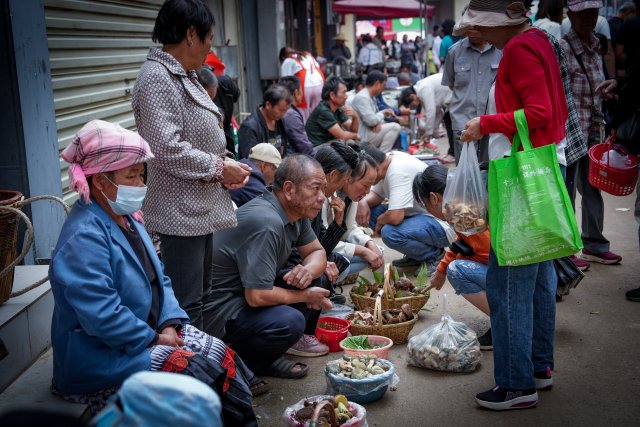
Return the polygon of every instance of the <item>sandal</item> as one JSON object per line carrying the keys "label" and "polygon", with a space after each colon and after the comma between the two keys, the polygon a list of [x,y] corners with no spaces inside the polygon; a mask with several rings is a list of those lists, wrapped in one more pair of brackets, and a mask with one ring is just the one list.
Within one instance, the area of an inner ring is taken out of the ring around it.
{"label": "sandal", "polygon": [[[307,375],[308,371],[308,366],[303,363],[290,360],[280,357],[270,365],[265,374],[266,375],[274,377],[294,379],[297,378],[301,378]],[[300,366],[300,371],[292,371],[296,366]]]}
{"label": "sandal", "polygon": [[266,381],[262,380],[255,376],[254,376],[252,380],[248,383],[250,383],[250,389],[253,396],[254,397],[264,394],[270,391],[270,387],[268,383]]}

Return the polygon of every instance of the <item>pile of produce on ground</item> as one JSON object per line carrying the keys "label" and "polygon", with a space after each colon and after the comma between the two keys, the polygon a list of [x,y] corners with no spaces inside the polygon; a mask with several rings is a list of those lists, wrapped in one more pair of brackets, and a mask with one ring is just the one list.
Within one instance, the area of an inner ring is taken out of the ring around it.
{"label": "pile of produce on ground", "polygon": [[333,414],[329,413],[330,409],[328,405],[324,406],[320,411],[317,420],[317,426],[338,427],[346,427],[367,426],[365,408],[354,402],[348,401],[346,396],[339,394],[334,396],[326,395],[314,396],[300,401],[286,409],[283,416],[284,420],[290,425],[300,427],[308,426],[318,405],[323,403],[329,402],[333,408]]}
{"label": "pile of produce on ground", "polygon": [[[410,305],[408,304],[403,304],[401,309],[390,309],[382,310],[382,324],[385,325],[402,323],[408,321],[413,320],[415,316]],[[367,307],[362,310],[354,312],[350,320],[353,325],[372,326],[376,325],[374,313],[374,309],[370,307]]]}
{"label": "pile of produce on ground", "polygon": [[345,355],[343,358],[333,362],[329,362],[325,367],[326,372],[341,377],[356,379],[370,378],[374,376],[383,374],[390,369],[389,365],[383,363],[374,355],[367,355],[351,356]]}
{"label": "pile of produce on ground", "polygon": [[[391,292],[394,294],[388,297],[399,298],[422,295],[428,296],[429,292],[427,288],[428,277],[427,268],[422,268],[416,280],[415,284],[405,276],[400,277],[398,271],[394,267],[393,272],[393,276],[390,281]],[[374,280],[374,284],[361,275],[358,279],[358,285],[353,288],[351,292],[361,296],[374,297],[383,288],[384,276],[377,272],[373,272]]]}

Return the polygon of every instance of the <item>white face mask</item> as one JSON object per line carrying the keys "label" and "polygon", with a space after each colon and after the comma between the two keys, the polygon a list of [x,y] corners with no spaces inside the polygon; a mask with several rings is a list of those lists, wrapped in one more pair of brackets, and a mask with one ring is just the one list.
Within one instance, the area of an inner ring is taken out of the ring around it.
{"label": "white face mask", "polygon": [[117,189],[117,194],[115,202],[111,200],[102,192],[103,196],[107,199],[108,204],[115,214],[120,215],[130,215],[141,209],[143,201],[146,195],[147,189],[146,185],[140,187],[136,186],[118,185],[114,183],[107,177],[107,178]]}

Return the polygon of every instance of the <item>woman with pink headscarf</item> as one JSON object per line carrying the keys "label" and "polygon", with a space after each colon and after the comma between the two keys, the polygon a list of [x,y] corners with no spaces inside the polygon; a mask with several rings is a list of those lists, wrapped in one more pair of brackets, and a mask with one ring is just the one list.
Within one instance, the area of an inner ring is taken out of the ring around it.
{"label": "woman with pink headscarf", "polygon": [[[80,196],[64,224],[51,261],[49,276],[54,299],[54,310],[51,328],[54,364],[52,391],[68,400],[88,404],[94,414],[131,374],[146,370],[166,370],[179,348],[205,357],[208,364],[228,368],[232,366],[249,380],[254,376],[224,343],[188,324],[189,317],[180,307],[152,243],[142,224],[138,221],[139,211],[146,194],[146,187],[143,180],[145,163],[154,157],[146,141],[137,134],[114,124],[94,119],[84,126],[60,156],[70,164],[70,187],[78,192]],[[246,390],[250,401],[251,395],[247,384]],[[247,414],[253,416],[250,407]]]}

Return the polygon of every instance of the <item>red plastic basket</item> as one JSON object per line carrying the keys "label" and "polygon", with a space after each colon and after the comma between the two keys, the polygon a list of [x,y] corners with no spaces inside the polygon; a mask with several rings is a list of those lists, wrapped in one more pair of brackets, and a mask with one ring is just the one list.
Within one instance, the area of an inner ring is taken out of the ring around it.
{"label": "red plastic basket", "polygon": [[590,184],[596,188],[616,196],[625,196],[630,194],[634,191],[638,177],[638,156],[629,155],[633,162],[629,168],[622,169],[613,167],[609,165],[609,161],[605,164],[601,162],[603,155],[614,147],[614,137],[610,137],[605,143],[594,145],[589,150],[589,174],[588,179]]}
{"label": "red plastic basket", "polygon": [[323,317],[319,318],[315,333],[317,339],[328,346],[331,352],[341,351],[340,342],[347,337],[350,325],[349,321],[344,319],[332,317]]}

